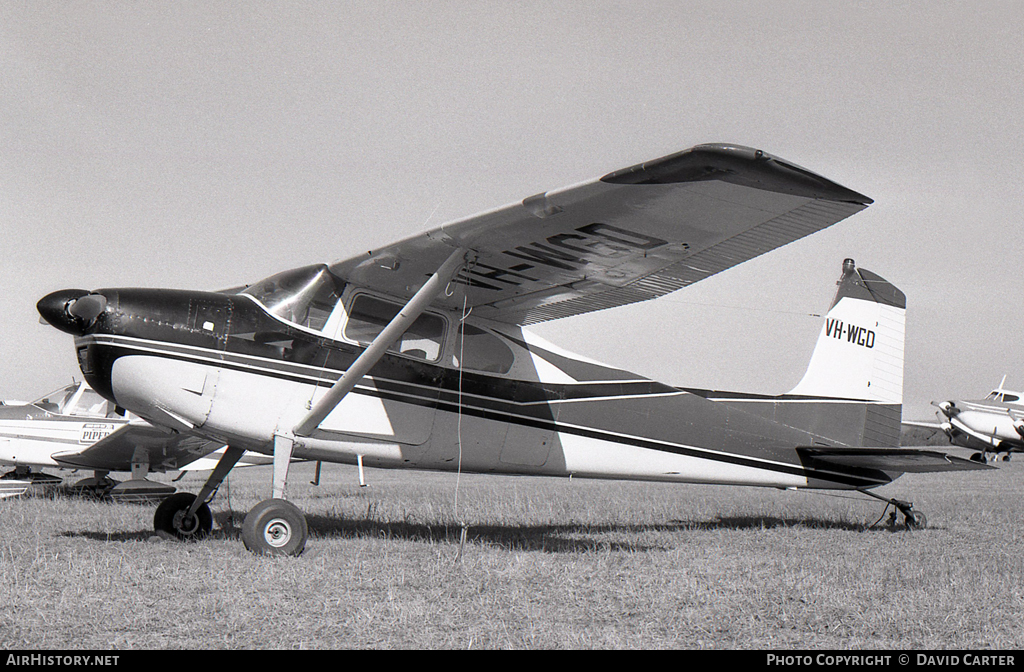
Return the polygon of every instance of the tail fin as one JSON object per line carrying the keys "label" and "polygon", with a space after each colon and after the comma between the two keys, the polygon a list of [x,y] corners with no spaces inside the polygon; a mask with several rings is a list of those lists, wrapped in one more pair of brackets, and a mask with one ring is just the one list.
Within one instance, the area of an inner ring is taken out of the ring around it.
{"label": "tail fin", "polygon": [[903,362],[906,298],[902,292],[884,279],[864,269],[856,269],[853,259],[846,259],[838,290],[824,321],[815,349],[803,378],[790,394],[823,397],[834,397],[897,404],[902,404]]}
{"label": "tail fin", "polygon": [[[823,432],[851,445],[898,446],[903,389],[903,366],[906,299],[904,293],[887,281],[867,270],[857,269],[852,259],[846,259],[836,295],[826,316],[815,349],[803,378],[789,395],[864,402],[863,424],[860,428],[848,427]],[[849,413],[841,413],[845,422],[838,423],[848,425]]]}

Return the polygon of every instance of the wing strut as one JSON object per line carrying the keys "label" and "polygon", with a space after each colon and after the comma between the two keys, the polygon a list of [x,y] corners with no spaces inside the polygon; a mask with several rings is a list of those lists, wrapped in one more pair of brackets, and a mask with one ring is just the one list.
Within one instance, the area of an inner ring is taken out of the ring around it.
{"label": "wing strut", "polygon": [[342,376],[293,429],[290,433],[276,434],[274,440],[274,458],[273,497],[283,499],[288,467],[296,438],[309,436],[355,386],[380,360],[386,352],[423,312],[452,279],[466,262],[470,252],[461,248],[456,249],[357,358]]}
{"label": "wing strut", "polygon": [[385,353],[420,315],[451,280],[466,260],[467,250],[457,249],[427,281],[360,355],[328,392],[293,429],[293,434],[298,437],[308,437],[333,410],[362,377],[380,360]]}

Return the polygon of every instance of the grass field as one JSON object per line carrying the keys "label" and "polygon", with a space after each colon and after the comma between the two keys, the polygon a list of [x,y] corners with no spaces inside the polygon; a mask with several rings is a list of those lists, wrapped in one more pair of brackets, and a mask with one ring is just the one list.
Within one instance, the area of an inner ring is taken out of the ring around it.
{"label": "grass field", "polygon": [[[367,470],[368,488],[359,488],[354,468],[325,464],[320,486],[312,487],[313,465],[293,466],[288,496],[307,513],[311,538],[301,558],[259,558],[244,550],[238,529],[245,511],[269,493],[269,467],[236,470],[212,504],[216,524],[212,538],[191,545],[161,540],[151,532],[154,507],[40,496],[0,501],[0,645],[8,649],[275,648],[751,648],[1020,649],[1024,643],[1024,459],[989,472],[905,476],[878,492],[914,502],[929,518],[929,529],[910,531],[872,526],[885,504],[859,496],[742,488],[462,475],[447,474]],[[177,486],[195,493],[203,477],[190,474]],[[460,557],[461,521],[470,525]]]}

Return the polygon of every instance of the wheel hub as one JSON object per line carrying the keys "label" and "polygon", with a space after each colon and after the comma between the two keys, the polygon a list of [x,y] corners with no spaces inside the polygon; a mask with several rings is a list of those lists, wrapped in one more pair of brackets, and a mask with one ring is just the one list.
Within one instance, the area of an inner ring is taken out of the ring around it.
{"label": "wheel hub", "polygon": [[275,518],[268,522],[264,529],[264,538],[267,544],[275,548],[279,548],[285,546],[291,538],[292,534],[292,528],[286,520],[279,518]]}
{"label": "wheel hub", "polygon": [[199,528],[199,520],[197,515],[186,517],[187,510],[180,510],[173,515],[173,527],[183,535],[193,535]]}

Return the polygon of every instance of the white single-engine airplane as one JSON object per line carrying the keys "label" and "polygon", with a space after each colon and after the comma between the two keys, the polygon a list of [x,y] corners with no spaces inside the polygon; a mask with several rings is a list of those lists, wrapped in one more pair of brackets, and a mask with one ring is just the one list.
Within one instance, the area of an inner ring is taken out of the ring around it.
{"label": "white single-engine airplane", "polygon": [[1009,460],[1011,453],[1024,451],[1024,393],[1005,389],[1005,375],[999,386],[993,390],[983,399],[931,402],[940,410],[936,413],[939,423],[911,422],[906,424],[942,429],[953,444],[976,451],[970,458],[978,462],[987,462],[990,455],[1002,455],[1004,460]]}
{"label": "white single-engine airplane", "polygon": [[294,457],[380,467],[662,481],[857,490],[897,506],[910,526],[925,524],[913,505],[869,492],[905,472],[987,468],[940,452],[900,449],[905,296],[891,284],[848,260],[805,377],[790,394],[779,396],[726,394],[672,387],[565,352],[526,332],[523,326],[660,297],[835,223],[865,208],[872,200],[784,160],[751,148],[714,144],[700,146],[561,190],[541,194],[330,265],[314,265],[278,273],[235,294],[151,289],[62,290],[40,299],[37,309],[48,323],[73,335],[81,371],[100,394],[153,423],[228,444],[229,448],[197,496],[182,492],[165,499],[155,513],[155,527],[183,538],[201,537],[211,530],[210,497],[245,449],[273,455],[273,498],[257,504],[244,519],[243,542],[254,553],[300,554],[308,532],[303,512],[284,499],[288,463]]}
{"label": "white single-engine airplane", "polygon": [[[176,492],[174,487],[147,479],[148,473],[182,469],[224,445],[199,436],[176,433],[134,417],[99,395],[84,382],[74,382],[25,405],[0,405],[0,464],[14,467],[0,478],[9,484],[20,481],[29,484],[54,484],[62,482],[62,478],[38,470],[43,468],[82,469],[94,471],[93,476],[76,482],[75,489],[97,496],[108,496],[121,500],[158,498]],[[108,476],[112,472],[131,472],[131,480],[118,483]]]}

